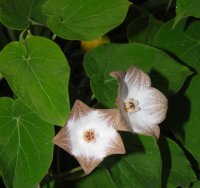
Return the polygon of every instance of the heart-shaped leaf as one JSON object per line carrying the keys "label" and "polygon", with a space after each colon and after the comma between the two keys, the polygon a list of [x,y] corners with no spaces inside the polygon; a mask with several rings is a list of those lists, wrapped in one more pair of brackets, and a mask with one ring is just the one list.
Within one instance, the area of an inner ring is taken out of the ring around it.
{"label": "heart-shaped leaf", "polygon": [[127,29],[127,36],[130,42],[134,42],[143,43],[151,45],[155,35],[156,34],[158,29],[162,26],[162,22],[159,21],[152,16],[150,15],[144,15],[146,16],[141,16],[133,20],[129,25]]}
{"label": "heart-shaped leaf", "polygon": [[33,22],[45,23],[46,21],[46,17],[42,14],[41,9],[42,4],[47,0],[25,0],[27,1],[21,0],[1,0],[0,5],[0,19],[2,23],[3,24],[8,27],[13,29],[17,29],[22,30],[28,28],[30,24],[30,22],[35,23]]}
{"label": "heart-shaped leaf", "polygon": [[170,21],[163,25],[157,33],[154,39],[153,45],[169,52],[177,57],[186,64],[190,66],[191,67],[196,68],[200,63],[200,55],[199,53],[200,49],[200,45],[199,41],[200,37],[200,21],[195,21],[190,24],[186,27],[186,20],[182,20],[175,28],[176,29],[172,29],[173,21],[172,19],[171,21]]}
{"label": "heart-shaped leaf", "polygon": [[87,53],[84,59],[84,67],[87,74],[91,80],[91,86],[94,93],[96,97],[100,102],[109,107],[115,106],[115,100],[117,96],[117,82],[112,78],[109,75],[110,72],[120,70],[125,70],[129,67],[135,65],[143,69],[151,75],[153,86],[154,86],[162,91],[167,95],[175,93],[180,89],[186,78],[190,73],[188,68],[180,64],[173,59],[161,50],[146,45],[140,44],[135,43],[133,44],[106,44],[95,49]]}
{"label": "heart-shaped leaf", "polygon": [[0,71],[7,80],[10,86],[17,96],[23,100],[26,105],[27,105],[34,111],[42,118],[46,121],[52,124],[63,125],[66,121],[69,110],[68,87],[69,71],[69,67],[66,59],[64,55],[60,49],[55,43],[48,39],[41,37],[34,37],[30,36],[25,41],[17,42],[13,42],[9,44],[4,48],[0,54]]}
{"label": "heart-shaped leaf", "polygon": [[32,187],[38,183],[48,170],[52,160],[53,154],[53,145],[52,141],[54,134],[54,128],[50,125],[42,120],[19,100],[15,101],[11,99],[7,98],[1,98],[0,101],[0,167],[0,174],[2,174],[5,183],[7,187],[20,188],[25,188]]}
{"label": "heart-shaped leaf", "polygon": [[176,16],[174,25],[176,25],[180,20],[189,16],[193,16],[197,18],[200,18],[200,1],[198,0],[192,0],[194,1],[188,0],[177,0],[176,3]]}
{"label": "heart-shaped leaf", "polygon": [[159,31],[156,36],[154,40],[154,45],[164,49],[164,50],[168,51],[180,59],[186,64],[197,71],[197,75],[194,75],[185,93],[186,94],[180,94],[172,100],[169,107],[169,111],[166,126],[168,128],[181,140],[187,149],[193,154],[196,159],[200,162],[200,155],[199,151],[200,149],[199,145],[200,139],[198,131],[200,122],[200,118],[199,116],[200,112],[199,107],[200,104],[199,99],[200,88],[199,87],[200,81],[200,77],[199,73],[200,69],[200,55],[199,53],[200,49],[200,45],[199,41],[200,37],[200,22],[196,21],[192,22],[189,26],[185,27],[185,20],[182,20],[172,31],[171,27],[174,21],[167,22]]}
{"label": "heart-shaped leaf", "polygon": [[127,0],[87,0],[83,1],[79,0],[61,0],[57,1],[53,0],[47,0],[43,7],[43,11],[48,17],[47,23],[49,28],[56,34],[61,37],[66,39],[79,40],[90,40],[94,39],[103,35],[107,32],[114,28],[122,22],[125,18],[128,8],[130,4]]}

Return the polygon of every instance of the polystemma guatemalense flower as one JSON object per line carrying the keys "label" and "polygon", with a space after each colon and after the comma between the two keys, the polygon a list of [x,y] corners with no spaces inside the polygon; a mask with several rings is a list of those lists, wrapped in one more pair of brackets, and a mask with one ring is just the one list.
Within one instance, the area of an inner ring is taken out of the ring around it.
{"label": "polystemma guatemalense flower", "polygon": [[105,110],[95,110],[89,107],[83,103],[81,101],[77,100],[74,105],[69,118],[66,124],[54,138],[54,143],[65,150],[76,158],[82,167],[86,174],[89,174],[98,164],[102,162],[105,157],[112,154],[124,154],[125,152],[124,146],[122,140],[120,136],[114,127],[115,125],[115,117],[114,115],[116,111],[111,109]]}
{"label": "polystemma guatemalense flower", "polygon": [[168,102],[166,97],[158,90],[155,88],[151,87],[151,81],[149,77],[145,72],[140,69],[135,67],[131,67],[125,72],[111,72],[111,76],[115,77],[119,82],[118,99],[117,98],[119,108],[122,118],[125,122],[132,130],[132,132],[140,134],[149,135],[153,136],[158,139],[160,134],[160,129],[158,125],[165,119],[168,106]]}

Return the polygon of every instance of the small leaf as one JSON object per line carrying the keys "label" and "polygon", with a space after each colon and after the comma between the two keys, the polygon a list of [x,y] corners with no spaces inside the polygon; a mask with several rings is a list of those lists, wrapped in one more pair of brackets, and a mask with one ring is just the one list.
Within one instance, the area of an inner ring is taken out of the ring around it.
{"label": "small leaf", "polygon": [[43,7],[43,11],[48,17],[47,23],[49,28],[56,34],[61,37],[65,39],[78,40],[91,40],[100,37],[118,25],[124,20],[130,4],[127,0],[95,0],[97,1],[89,0],[82,1],[80,0],[61,0],[57,1],[53,0],[47,0]]}
{"label": "small leaf", "polygon": [[53,145],[52,141],[54,134],[54,128],[45,122],[41,119],[28,108],[19,100],[15,101],[11,99],[7,98],[1,98],[0,101],[0,162],[0,170],[3,177],[5,183],[7,187],[20,188],[25,188],[32,187],[39,182],[48,170],[52,160],[53,154]]}
{"label": "small leaf", "polygon": [[66,121],[69,110],[68,88],[69,72],[69,67],[66,59],[64,55],[60,49],[55,43],[48,39],[40,37],[30,37],[25,40],[25,42],[13,42],[9,44],[4,48],[0,54],[0,71],[7,80],[10,86],[17,96],[23,100],[26,105],[27,105],[42,118],[46,121],[52,124],[63,125]]}
{"label": "small leaf", "polygon": [[142,16],[135,19],[130,23],[127,29],[127,35],[130,42],[134,42],[143,43],[151,45],[154,37],[158,30],[162,25],[162,22],[159,21],[152,16],[146,15],[144,16]]}
{"label": "small leaf", "polygon": [[200,18],[200,10],[199,12],[200,6],[200,1],[198,0],[177,0],[176,3],[176,16],[174,24],[174,27],[180,20],[189,16],[194,16],[192,17]]}
{"label": "small leaf", "polygon": [[152,47],[146,45],[134,43],[135,44],[106,44],[99,47],[87,53],[84,59],[84,67],[87,74],[91,80],[91,86],[94,93],[97,99],[102,103],[108,107],[112,107],[115,106],[115,100],[117,96],[117,82],[112,78],[109,75],[111,71],[125,70],[129,67],[134,65],[140,68],[149,73],[152,80],[153,86],[165,93],[165,94],[170,95],[177,92],[180,89],[186,78],[190,73],[189,69],[181,65],[165,53],[162,51]]}
{"label": "small leaf", "polygon": [[175,28],[176,29],[172,29],[173,21],[173,19],[162,26],[156,35],[154,39],[153,45],[167,51],[168,52],[176,56],[177,57],[186,64],[195,69],[200,63],[200,55],[199,53],[200,49],[200,45],[199,41],[200,37],[200,21],[193,21],[190,25],[186,27],[186,20],[182,20]]}
{"label": "small leaf", "polygon": [[0,4],[0,17],[2,24],[3,24],[8,27],[14,29],[22,30],[28,28],[30,24],[30,22],[36,22],[43,23],[43,25],[46,21],[46,17],[42,14],[41,9],[42,4],[47,0],[25,0],[27,1],[21,0],[2,0]]}

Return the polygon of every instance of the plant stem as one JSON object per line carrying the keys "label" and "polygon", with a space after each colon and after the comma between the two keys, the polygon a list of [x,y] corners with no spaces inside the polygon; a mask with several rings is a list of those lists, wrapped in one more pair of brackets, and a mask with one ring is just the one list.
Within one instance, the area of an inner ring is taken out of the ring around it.
{"label": "plant stem", "polygon": [[[59,174],[48,178],[49,179],[45,180],[42,182],[40,183],[43,185],[50,183],[50,182],[59,180],[63,179],[68,180],[72,180],[79,179],[87,175],[85,173],[78,176],[78,177],[73,174],[76,173],[82,170],[83,169],[79,166],[77,167],[70,170]],[[73,177],[70,176],[73,175]],[[66,177],[67,176],[69,177]]]}

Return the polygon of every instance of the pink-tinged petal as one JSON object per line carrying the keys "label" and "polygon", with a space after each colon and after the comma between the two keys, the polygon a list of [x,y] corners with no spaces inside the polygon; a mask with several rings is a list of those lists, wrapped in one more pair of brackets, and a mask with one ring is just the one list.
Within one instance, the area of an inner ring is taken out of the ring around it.
{"label": "pink-tinged petal", "polygon": [[96,159],[93,157],[77,156],[75,156],[75,157],[79,163],[86,174],[88,174],[92,172],[103,160],[102,158],[102,160],[98,159]]}
{"label": "pink-tinged petal", "polygon": [[135,122],[135,124],[147,126],[148,125],[153,125],[161,123],[164,119],[165,119],[168,106],[168,102],[166,97],[158,90],[154,88],[150,88],[141,92],[137,99],[139,102],[139,104],[138,105],[140,109],[137,113],[133,113],[128,115],[131,122]]}
{"label": "pink-tinged petal", "polygon": [[129,91],[130,93],[133,88],[135,89],[133,90],[139,91],[137,90],[141,90],[145,88],[149,88],[151,85],[151,81],[148,75],[142,70],[136,67],[132,67],[130,68],[126,71],[126,73],[124,81],[127,85]]}
{"label": "pink-tinged petal", "polygon": [[151,125],[150,127],[143,129],[139,129],[136,127],[134,127],[134,132],[138,134],[150,136],[152,136],[156,139],[159,139],[160,135],[160,129],[158,125]]}
{"label": "pink-tinged petal", "polygon": [[158,124],[162,122],[165,119],[168,106],[168,102],[166,97],[158,90],[152,87],[151,86],[151,82],[149,76],[145,72],[138,68],[134,67],[128,69],[125,73],[123,72],[114,72],[110,74],[114,77],[118,79],[119,85],[118,104],[120,111],[122,117],[126,123],[132,130],[133,132],[141,134],[150,135],[155,136],[153,137],[158,138],[160,134],[160,130]]}
{"label": "pink-tinged petal", "polygon": [[125,72],[111,72],[110,75],[117,79],[119,83],[118,96],[118,100],[124,100],[127,98],[134,98],[138,96],[142,90],[146,89],[150,87],[151,87],[151,81],[149,77],[145,72],[140,69],[136,67],[131,67]]}
{"label": "pink-tinged petal", "polygon": [[132,130],[127,124],[124,120],[123,117],[122,117],[119,109],[104,109],[106,110],[101,110],[102,113],[104,113],[104,117],[108,120],[106,121],[112,122],[109,124],[113,124],[112,125],[116,130],[120,131],[124,131],[131,132]]}
{"label": "pink-tinged petal", "polygon": [[69,138],[69,132],[67,130],[66,126],[62,128],[54,138],[53,141],[53,143],[63,149],[69,153],[71,153],[71,144]]}
{"label": "pink-tinged petal", "polygon": [[75,157],[80,163],[83,169],[87,174],[91,172],[106,156],[113,154],[121,154],[125,153],[124,146],[120,136],[117,132],[114,127],[115,121],[113,114],[111,113],[116,110],[95,110],[89,107],[80,101],[76,101],[71,112],[67,123],[54,138],[54,143],[62,148]]}

